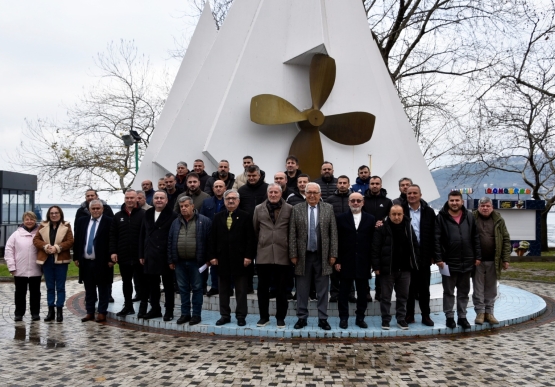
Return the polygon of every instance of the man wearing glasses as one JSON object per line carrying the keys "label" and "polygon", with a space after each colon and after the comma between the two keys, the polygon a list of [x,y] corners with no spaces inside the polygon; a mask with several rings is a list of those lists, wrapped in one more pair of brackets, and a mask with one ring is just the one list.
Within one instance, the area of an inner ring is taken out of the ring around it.
{"label": "man wearing glasses", "polygon": [[364,201],[362,193],[355,192],[349,196],[349,205],[350,211],[337,216],[338,246],[339,251],[335,267],[340,276],[339,303],[340,329],[348,329],[349,307],[348,303],[351,286],[354,279],[357,292],[356,325],[362,328],[368,327],[364,320],[368,302],[366,296],[368,281],[371,276],[371,260],[370,253],[372,245],[372,240],[376,222],[374,216],[361,211]]}
{"label": "man wearing glasses", "polygon": [[338,251],[337,231],[335,217],[332,205],[320,201],[321,197],[321,187],[315,183],[308,183],[306,189],[306,205],[300,204],[293,207],[289,225],[289,256],[295,268],[297,292],[297,314],[298,320],[293,329],[301,329],[307,326],[308,312],[308,300],[312,275],[314,275],[317,296],[318,316],[319,320],[318,326],[326,331],[332,329],[327,321],[328,291],[329,276],[332,272],[332,268],[335,263]]}
{"label": "man wearing glasses", "polygon": [[227,210],[217,213],[214,217],[209,250],[210,264],[218,266],[220,311],[221,317],[215,324],[219,326],[231,322],[230,296],[232,291],[231,287],[232,281],[235,285],[237,306],[235,313],[238,326],[245,326],[248,312],[247,300],[248,284],[248,268],[256,254],[256,239],[253,224],[252,215],[239,209],[240,197],[236,190],[231,189],[224,192],[224,204]]}

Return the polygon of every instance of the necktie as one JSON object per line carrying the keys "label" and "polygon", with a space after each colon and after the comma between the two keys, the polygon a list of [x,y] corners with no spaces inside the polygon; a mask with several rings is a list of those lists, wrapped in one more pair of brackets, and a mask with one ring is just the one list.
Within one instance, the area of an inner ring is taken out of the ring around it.
{"label": "necktie", "polygon": [[309,243],[308,250],[313,252],[317,250],[317,242],[315,219],[314,211],[315,207],[310,207],[310,215],[309,236]]}
{"label": "necktie", "polygon": [[87,255],[92,255],[93,249],[94,240],[96,227],[97,220],[96,219],[92,219],[93,221],[93,223],[91,227],[89,235],[86,249]]}
{"label": "necktie", "polygon": [[229,212],[227,219],[227,225],[228,231],[231,227],[232,223],[232,212]]}

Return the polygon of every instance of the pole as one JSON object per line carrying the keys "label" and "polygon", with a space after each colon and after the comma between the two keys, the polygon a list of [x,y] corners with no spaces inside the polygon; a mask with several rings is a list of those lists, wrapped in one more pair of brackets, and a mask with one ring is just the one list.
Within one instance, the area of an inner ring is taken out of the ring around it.
{"label": "pole", "polygon": [[138,142],[135,142],[135,161],[136,173],[138,173],[139,166],[138,163]]}

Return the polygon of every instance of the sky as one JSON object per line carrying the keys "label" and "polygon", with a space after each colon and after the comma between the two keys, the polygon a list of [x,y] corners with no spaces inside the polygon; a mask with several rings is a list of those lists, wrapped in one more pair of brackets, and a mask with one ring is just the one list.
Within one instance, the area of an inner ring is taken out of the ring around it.
{"label": "sky", "polygon": [[[99,0],[92,2],[60,0],[44,1],[20,1],[0,0],[0,170],[15,170],[9,163],[20,142],[25,140],[22,135],[26,119],[46,118],[64,120],[66,108],[77,102],[84,89],[96,82],[93,76],[95,71],[94,58],[98,53],[104,51],[109,43],[123,40],[134,40],[139,52],[148,56],[154,70],[166,68],[173,80],[180,63],[168,53],[176,48],[175,39],[186,39],[192,35],[196,19],[190,16],[194,14],[189,0],[166,0],[162,1],[130,0],[111,1]],[[38,202],[77,202],[61,198],[56,192],[38,192]]]}

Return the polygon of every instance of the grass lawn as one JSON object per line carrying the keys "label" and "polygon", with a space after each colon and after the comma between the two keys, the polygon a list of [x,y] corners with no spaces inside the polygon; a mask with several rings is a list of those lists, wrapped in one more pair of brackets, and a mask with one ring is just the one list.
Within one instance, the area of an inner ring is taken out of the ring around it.
{"label": "grass lawn", "polygon": [[509,270],[503,271],[502,274],[502,279],[511,279],[520,280],[539,281],[553,283],[555,283],[555,262],[516,262],[510,264]]}
{"label": "grass lawn", "polygon": [[[68,277],[74,277],[78,276],[78,267],[76,267],[74,263],[70,263],[68,269]],[[0,268],[0,277],[9,277],[11,276],[8,270],[7,265],[1,263]],[[119,265],[115,265],[114,270],[114,274],[119,274]]]}

